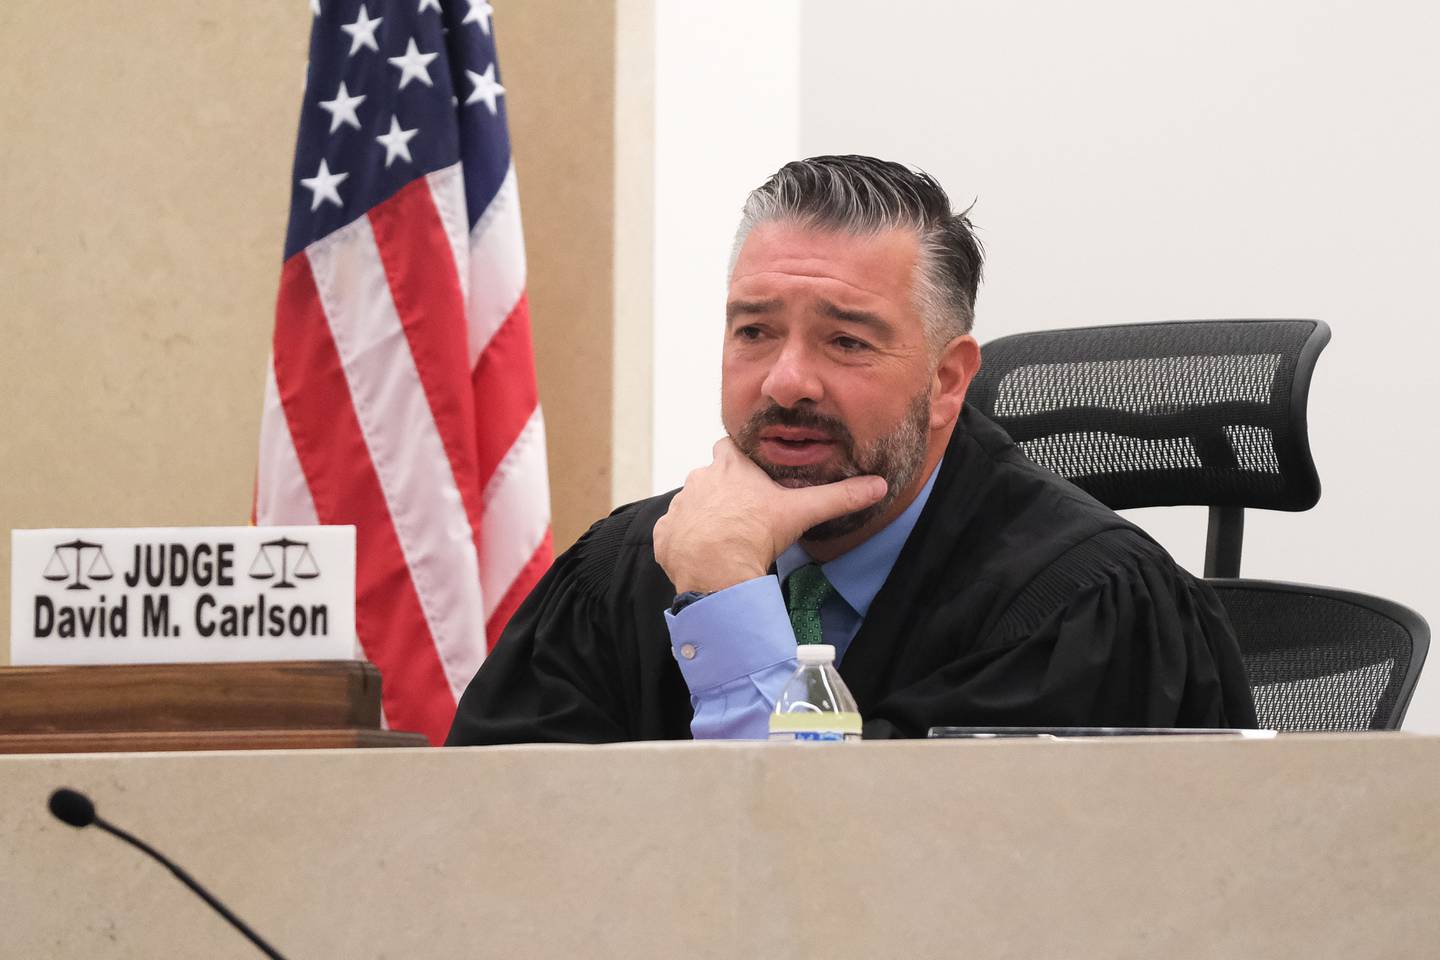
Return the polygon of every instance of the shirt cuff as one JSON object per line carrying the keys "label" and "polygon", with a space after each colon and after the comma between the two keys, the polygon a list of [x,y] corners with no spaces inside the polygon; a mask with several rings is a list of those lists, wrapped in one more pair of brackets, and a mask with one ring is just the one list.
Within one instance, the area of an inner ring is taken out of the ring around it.
{"label": "shirt cuff", "polygon": [[734,585],[690,603],[678,614],[664,612],[674,655],[689,688],[693,693],[757,673],[795,658],[796,644],[777,576],[767,575]]}

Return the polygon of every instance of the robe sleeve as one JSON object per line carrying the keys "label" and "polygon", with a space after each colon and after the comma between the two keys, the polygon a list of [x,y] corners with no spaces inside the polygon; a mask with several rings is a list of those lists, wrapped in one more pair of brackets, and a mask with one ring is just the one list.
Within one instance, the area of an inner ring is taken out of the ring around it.
{"label": "robe sleeve", "polygon": [[596,743],[632,739],[618,675],[619,669],[612,635],[607,586],[614,564],[614,545],[603,520],[558,559],[514,614],[495,647],[461,697],[446,745],[472,745],[533,742]]}
{"label": "robe sleeve", "polygon": [[979,639],[947,635],[944,605],[938,608],[931,632],[938,653],[934,669],[885,696],[871,711],[865,726],[865,737],[924,737],[931,726],[1026,726],[1255,727],[1253,701],[1236,640],[1220,602],[1210,588],[1175,565],[1164,551],[1132,530],[1112,530],[1076,546],[1024,588]]}

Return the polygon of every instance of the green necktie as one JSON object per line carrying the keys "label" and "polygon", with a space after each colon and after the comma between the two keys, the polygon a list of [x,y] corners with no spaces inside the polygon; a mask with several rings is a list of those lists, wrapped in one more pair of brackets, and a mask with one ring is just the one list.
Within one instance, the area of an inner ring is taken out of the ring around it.
{"label": "green necktie", "polygon": [[810,563],[793,571],[787,578],[788,596],[787,605],[797,644],[817,644],[823,641],[820,611],[822,604],[835,590],[816,563]]}

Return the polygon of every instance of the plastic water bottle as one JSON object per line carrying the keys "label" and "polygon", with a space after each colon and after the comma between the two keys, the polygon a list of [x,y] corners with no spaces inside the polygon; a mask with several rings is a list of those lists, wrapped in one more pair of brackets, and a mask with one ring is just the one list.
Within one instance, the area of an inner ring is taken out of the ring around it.
{"label": "plastic water bottle", "polygon": [[782,691],[770,718],[769,739],[774,741],[835,742],[860,741],[862,721],[854,699],[834,666],[835,647],[824,644],[805,644],[797,647],[797,656],[800,666]]}

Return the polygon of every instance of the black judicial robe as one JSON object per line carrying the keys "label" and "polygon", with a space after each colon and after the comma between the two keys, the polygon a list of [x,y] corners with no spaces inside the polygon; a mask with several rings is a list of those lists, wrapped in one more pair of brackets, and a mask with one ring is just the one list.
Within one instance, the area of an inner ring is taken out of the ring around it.
{"label": "black judicial robe", "polygon": [[[1185,572],[1146,534],[1071,484],[1027,460],[999,426],[966,406],[950,441],[929,501],[839,667],[860,708],[866,737],[923,737],[932,725],[1254,727],[1255,712],[1235,637],[1212,590]],[[676,591],[653,557],[652,530],[674,493],[620,507],[560,556],[515,615],[462,698],[447,742],[454,745],[552,741],[589,742],[689,738],[690,694],[674,659],[664,616]]]}

